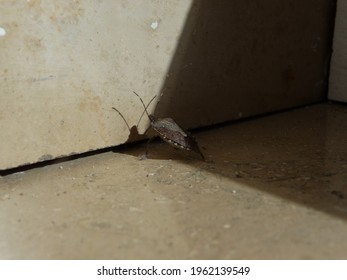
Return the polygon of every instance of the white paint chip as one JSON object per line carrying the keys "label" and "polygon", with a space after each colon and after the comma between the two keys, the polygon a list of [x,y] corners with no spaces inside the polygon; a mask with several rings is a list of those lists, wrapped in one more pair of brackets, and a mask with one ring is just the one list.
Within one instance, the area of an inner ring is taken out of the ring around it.
{"label": "white paint chip", "polygon": [[151,27],[153,30],[157,29],[158,25],[159,25],[158,21],[155,21],[151,23]]}
{"label": "white paint chip", "polygon": [[0,27],[0,36],[5,36],[6,34],[6,30],[2,27]]}

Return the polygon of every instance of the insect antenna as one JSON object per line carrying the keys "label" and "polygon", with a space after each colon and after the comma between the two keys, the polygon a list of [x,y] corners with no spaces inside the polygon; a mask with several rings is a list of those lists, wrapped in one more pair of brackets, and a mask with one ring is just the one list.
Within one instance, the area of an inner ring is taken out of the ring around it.
{"label": "insect antenna", "polygon": [[153,97],[147,105],[147,107],[144,103],[141,97],[134,91],[133,92],[140,100],[144,108],[144,111],[141,116],[137,124],[137,128],[144,114],[145,114],[145,112],[150,120],[151,122],[152,120],[152,119],[149,114],[147,110],[147,109],[155,98],[156,98],[156,95]]}
{"label": "insect antenna", "polygon": [[130,132],[131,134],[131,129],[123,115],[121,114],[119,110],[118,110],[114,107],[111,108],[114,109],[117,113],[118,111],[118,113],[124,121]]}

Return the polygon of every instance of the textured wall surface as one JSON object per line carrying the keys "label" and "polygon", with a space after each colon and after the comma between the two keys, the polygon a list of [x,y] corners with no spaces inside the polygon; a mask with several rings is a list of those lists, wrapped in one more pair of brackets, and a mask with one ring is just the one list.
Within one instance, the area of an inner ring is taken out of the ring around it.
{"label": "textured wall surface", "polygon": [[[136,124],[142,112],[142,106],[131,91],[136,90],[147,103],[154,95],[158,95],[159,103],[154,102],[149,109],[161,116],[173,116],[184,128],[192,128],[318,101],[324,99],[326,74],[324,70],[329,53],[331,18],[333,7],[328,0],[310,1],[191,1],[184,0],[168,1],[147,0],[141,1],[111,0],[90,1],[0,1],[0,169],[4,169],[120,144],[128,140],[129,132],[122,119],[110,107],[115,106],[123,113],[131,127]],[[140,133],[145,130],[149,122],[143,121],[140,126]]]}
{"label": "textured wall surface", "polygon": [[347,102],[347,50],[347,9],[347,1],[343,0],[339,0],[337,3],[336,19],[335,26],[333,47],[333,51],[330,76],[329,95],[329,99],[339,101]]}

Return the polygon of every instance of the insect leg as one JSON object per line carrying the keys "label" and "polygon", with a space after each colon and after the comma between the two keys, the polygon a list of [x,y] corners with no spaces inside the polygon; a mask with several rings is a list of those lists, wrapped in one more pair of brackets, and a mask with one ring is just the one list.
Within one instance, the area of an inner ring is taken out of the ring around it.
{"label": "insect leg", "polygon": [[204,156],[200,150],[199,153],[203,161],[207,161],[206,160]]}
{"label": "insect leg", "polygon": [[149,144],[156,138],[155,136],[150,138],[149,138],[146,144],[145,156],[147,159],[148,153]]}

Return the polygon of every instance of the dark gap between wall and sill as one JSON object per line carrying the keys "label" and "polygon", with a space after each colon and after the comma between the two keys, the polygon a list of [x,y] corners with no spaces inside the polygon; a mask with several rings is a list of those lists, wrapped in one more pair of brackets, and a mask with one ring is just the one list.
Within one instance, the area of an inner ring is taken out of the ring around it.
{"label": "dark gap between wall and sill", "polygon": [[[126,153],[127,150],[137,145],[140,145],[147,142],[147,139],[144,139],[119,145],[96,150],[86,152],[78,154],[74,154],[53,159],[30,164],[26,164],[16,167],[4,170],[0,170],[0,176],[6,176],[21,172],[30,171],[30,170],[71,161],[83,158],[87,158],[92,156],[101,154],[109,152],[120,153]],[[250,122],[257,119],[279,114],[281,114],[316,105],[321,104],[334,104],[347,105],[344,103],[332,101],[326,101],[324,102],[316,102],[312,103],[284,109],[265,113],[239,119],[232,120],[216,124],[190,130],[193,134],[202,133],[209,130],[218,128],[239,123]]]}

